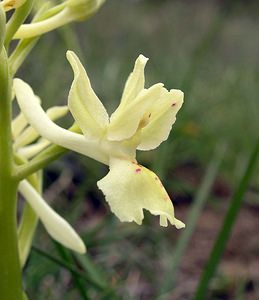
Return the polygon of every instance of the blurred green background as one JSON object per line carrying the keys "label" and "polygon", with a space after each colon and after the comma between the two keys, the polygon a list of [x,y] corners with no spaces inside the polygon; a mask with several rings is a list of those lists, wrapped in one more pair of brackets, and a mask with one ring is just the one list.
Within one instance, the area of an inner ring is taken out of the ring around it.
{"label": "blurred green background", "polygon": [[[259,94],[259,5],[258,1],[118,0],[109,0],[96,15],[86,22],[74,24],[42,37],[18,74],[31,84],[35,91],[42,99],[45,108],[55,104],[65,104],[72,79],[72,72],[65,58],[66,49],[74,50],[83,62],[96,92],[110,113],[117,107],[125,82],[137,56],[141,53],[150,58],[146,71],[147,86],[162,81],[168,89],[175,88],[184,90],[185,102],[179,113],[169,139],[155,151],[138,154],[139,161],[149,167],[159,175],[173,200],[177,217],[187,223],[187,229],[178,231],[173,228],[160,228],[156,218],[146,213],[144,225],[123,224],[110,212],[102,194],[97,188],[96,182],[108,172],[105,166],[79,155],[69,154],[49,166],[45,176],[45,198],[68,220],[79,230],[88,248],[88,253],[84,258],[72,254],[50,241],[43,228],[39,228],[32,254],[25,270],[25,285],[30,299],[144,299],[176,300],[192,298],[234,190],[238,185],[258,136]],[[245,195],[240,213],[216,274],[213,278],[206,299],[259,299],[259,217],[259,178],[255,174]],[[68,118],[62,125],[67,126],[73,122]]]}

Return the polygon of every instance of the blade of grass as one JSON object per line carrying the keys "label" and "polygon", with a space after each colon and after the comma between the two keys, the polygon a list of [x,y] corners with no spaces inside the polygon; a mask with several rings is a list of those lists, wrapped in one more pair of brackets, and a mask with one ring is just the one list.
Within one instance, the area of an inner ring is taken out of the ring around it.
{"label": "blade of grass", "polygon": [[[82,283],[81,279],[78,275],[78,274],[71,272],[71,277],[73,278],[74,282],[79,294],[80,294],[82,299],[84,300],[88,300],[90,299],[87,294],[85,286]],[[56,248],[61,258],[69,264],[71,265],[74,264],[73,258],[72,258],[70,253],[62,246],[56,242],[54,242]]]}
{"label": "blade of grass", "polygon": [[78,38],[77,33],[74,27],[73,28],[73,24],[71,24],[66,26],[65,26],[58,29],[58,32],[62,39],[64,44],[65,48],[69,49],[73,49],[79,56],[81,60],[82,58],[82,63],[84,63],[84,58],[83,51]]}
{"label": "blade of grass", "polygon": [[118,298],[115,291],[109,284],[104,272],[101,271],[92,261],[89,256],[85,256],[75,253],[71,256],[73,256],[74,262],[75,263],[81,267],[91,278],[101,286],[103,287],[103,294],[101,298],[100,299],[118,300]]}
{"label": "blade of grass", "polygon": [[241,300],[245,299],[246,287],[246,282],[245,280],[241,280],[243,281],[239,282],[236,288],[235,292],[235,296],[234,296],[236,300]]}
{"label": "blade of grass", "polygon": [[210,281],[214,274],[216,270],[219,263],[232,229],[235,222],[242,203],[243,197],[246,191],[251,178],[256,167],[256,162],[258,157],[259,147],[259,139],[258,139],[249,159],[248,164],[241,179],[239,184],[231,200],[231,203],[227,212],[222,226],[210,255],[207,265],[204,270],[200,280],[196,291],[193,299],[196,300],[205,299],[206,292],[207,292]]}
{"label": "blade of grass", "polygon": [[[88,272],[92,279],[96,281],[101,286],[103,286],[103,295],[99,298],[104,300],[106,299],[113,300],[117,300],[119,299],[116,294],[116,293],[112,287],[108,285],[107,280],[107,275],[98,268],[95,265],[88,256],[84,256],[76,254],[74,254],[74,258],[77,263],[87,272]],[[117,287],[119,283],[117,282]]]}
{"label": "blade of grass", "polygon": [[105,278],[104,273],[99,270],[94,264],[88,256],[84,256],[76,254],[73,254],[74,258],[79,265],[89,274],[94,281],[98,282],[99,285],[104,287],[104,288],[108,286],[108,285]]}
{"label": "blade of grass", "polygon": [[209,164],[202,182],[193,203],[188,215],[186,224],[186,228],[181,235],[181,236],[177,243],[172,259],[170,266],[166,273],[165,279],[162,286],[160,290],[160,294],[162,298],[166,295],[161,295],[166,293],[174,287],[177,273],[180,264],[185,251],[188,245],[193,233],[195,229],[200,215],[205,203],[208,198],[213,184],[218,173],[219,168],[226,150],[226,144],[220,144],[216,149],[214,154]]}
{"label": "blade of grass", "polygon": [[83,279],[86,282],[91,286],[98,290],[102,292],[104,296],[102,297],[110,297],[106,299],[114,300],[118,300],[119,299],[117,296],[115,291],[114,291],[107,282],[105,285],[100,284],[98,281],[96,281],[83,271],[79,270],[75,267],[69,263],[63,260],[61,260],[38,248],[34,246],[33,245],[32,250],[38,254],[46,258],[63,267],[79,278]]}
{"label": "blade of grass", "polygon": [[50,260],[55,263],[71,272],[71,273],[75,274],[84,280],[89,284],[99,290],[103,290],[103,287],[89,277],[84,273],[83,273],[79,270],[73,266],[64,261],[59,259],[40,249],[34,246],[33,245],[32,249],[34,252],[41,256],[46,258],[46,259]]}

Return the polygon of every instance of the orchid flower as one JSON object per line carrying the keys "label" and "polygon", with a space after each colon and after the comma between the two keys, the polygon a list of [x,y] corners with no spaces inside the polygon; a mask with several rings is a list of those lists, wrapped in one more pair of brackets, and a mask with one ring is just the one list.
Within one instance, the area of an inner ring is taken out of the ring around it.
{"label": "orchid flower", "polygon": [[171,128],[176,119],[176,115],[183,103],[183,93],[179,90],[173,89],[169,91],[164,88],[162,83],[155,84],[148,88],[144,87],[145,78],[144,69],[148,59],[142,55],[137,58],[134,68],[125,85],[120,104],[113,114],[109,117],[105,108],[93,90],[87,74],[78,57],[73,52],[68,51],[67,56],[74,73],[74,79],[68,97],[68,107],[74,118],[76,123],[81,130],[82,134],[71,132],[60,127],[50,120],[40,105],[30,86],[18,78],[14,80],[14,90],[21,109],[31,126],[43,137],[51,142],[88,156],[109,166],[109,171],[107,175],[96,183],[103,192],[112,212],[122,221],[130,222],[134,221],[138,224],[142,223],[144,216],[143,209],[148,210],[151,214],[160,216],[160,226],[167,226],[168,222],[180,229],[185,226],[181,221],[175,218],[173,204],[157,175],[138,163],[136,159],[136,150],[153,150],[168,138]]}
{"label": "orchid flower", "polygon": [[[52,238],[69,248],[77,252],[82,253],[86,251],[84,243],[72,227],[48,205],[46,201],[42,197],[30,184],[27,180],[22,180],[19,184],[18,190],[31,207],[42,222],[44,226]],[[12,132],[14,143],[14,149],[21,158],[25,160],[30,158],[38,153],[50,144],[50,142],[44,139],[40,139],[40,141],[32,144],[31,143],[38,139],[39,135],[32,127],[28,126],[28,123],[22,112],[12,121]],[[50,108],[47,112],[47,114],[51,120],[56,120],[67,114],[68,110],[67,106],[59,106]],[[36,100],[40,103],[39,99]]]}

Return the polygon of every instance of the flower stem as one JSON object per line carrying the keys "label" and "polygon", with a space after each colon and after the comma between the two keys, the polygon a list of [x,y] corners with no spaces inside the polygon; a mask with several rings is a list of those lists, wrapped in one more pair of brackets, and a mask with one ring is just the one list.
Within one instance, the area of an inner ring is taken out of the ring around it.
{"label": "flower stem", "polygon": [[16,198],[17,184],[11,180],[1,172],[0,177],[0,240],[1,238],[0,247],[0,268],[1,272],[0,281],[0,298],[7,300],[22,300],[22,292],[21,275],[19,258],[18,254],[17,239],[16,216]]}
{"label": "flower stem", "polygon": [[68,150],[60,146],[55,145],[51,145],[51,146],[44,150],[37,156],[34,158],[29,162],[16,168],[15,178],[19,181],[34,173],[43,168],[47,165],[61,156],[65,153],[69,151]]}
{"label": "flower stem", "polygon": [[29,14],[32,8],[34,0],[27,0],[22,6],[15,10],[15,11],[10,19],[7,24],[5,39],[5,45],[7,49],[9,45],[9,44],[13,37],[13,36],[25,20]]}
{"label": "flower stem", "polygon": [[74,20],[69,14],[69,9],[65,9],[53,16],[48,19],[33,23],[29,24],[23,24],[16,33],[13,38],[16,39],[22,39],[35,37],[43,34],[53,30],[66,24]]}
{"label": "flower stem", "polygon": [[16,214],[16,203],[17,181],[14,180],[12,174],[12,153],[11,118],[11,79],[9,75],[8,65],[8,61],[5,49],[2,47],[0,55],[0,268],[1,272],[0,281],[0,298],[7,300],[22,300],[22,290],[20,265],[18,252],[17,239]]}

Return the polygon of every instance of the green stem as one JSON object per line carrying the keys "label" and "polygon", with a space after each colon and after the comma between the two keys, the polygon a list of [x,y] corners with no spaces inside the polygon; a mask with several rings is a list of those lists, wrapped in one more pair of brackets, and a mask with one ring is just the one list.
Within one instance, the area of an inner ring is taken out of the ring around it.
{"label": "green stem", "polygon": [[70,265],[70,264],[64,261],[59,259],[48,253],[34,246],[32,246],[32,250],[43,257],[63,267],[68,270],[72,273],[75,274],[81,278],[87,283],[95,288],[99,290],[103,290],[103,286],[96,282],[86,274],[81,271],[83,270],[78,270],[74,265]]}
{"label": "green stem", "polygon": [[[20,40],[20,41],[14,50],[9,58],[9,64],[12,76],[13,75],[14,76],[26,58],[37,43],[40,37],[33,37],[35,38],[28,39],[24,39]],[[38,10],[31,23],[43,20],[48,17],[53,13],[53,14],[58,12],[55,11],[62,8],[56,8],[56,10],[52,9],[48,10],[47,9],[49,5],[48,3],[44,3],[46,4],[42,6],[40,10]]]}
{"label": "green stem", "polygon": [[4,43],[5,34],[6,28],[6,18],[5,13],[0,4],[0,51],[2,50]]}
{"label": "green stem", "polygon": [[11,79],[9,75],[8,65],[8,61],[5,49],[3,48],[0,54],[0,268],[1,272],[0,281],[0,298],[7,300],[23,300],[21,275],[18,251],[17,240],[16,213],[16,202],[17,182],[13,180],[12,171],[12,142],[11,131]]}
{"label": "green stem", "polygon": [[21,267],[24,267],[25,264],[29,255],[31,246],[35,231],[37,227],[38,221],[38,217],[30,206],[29,204],[25,203],[24,205],[22,219],[19,228],[18,233],[19,247],[19,251]]}
{"label": "green stem", "polygon": [[39,37],[34,38],[21,40],[14,50],[9,58],[9,62],[11,74],[14,76],[23,63],[25,59],[26,59],[28,55],[37,43],[39,39]]}
{"label": "green stem", "polygon": [[7,49],[12,38],[16,32],[23,23],[29,14],[32,8],[34,0],[27,0],[22,6],[15,10],[15,11],[7,24],[6,30],[5,43]]}
{"label": "green stem", "polygon": [[[83,300],[90,300],[90,298],[88,296],[87,291],[84,285],[81,281],[80,279],[82,279],[76,274],[71,272],[71,275],[73,278],[74,283],[78,290],[82,299]],[[70,252],[67,251],[63,246],[58,243],[55,242],[55,245],[60,257],[69,264],[72,265],[76,262],[73,261],[73,258]]]}
{"label": "green stem", "polygon": [[0,281],[0,298],[7,300],[22,300],[22,290],[20,264],[19,259],[17,242],[16,211],[16,198],[17,184],[11,181],[10,178],[1,172],[0,179],[0,250],[0,268],[1,272]]}
{"label": "green stem", "polygon": [[219,263],[232,229],[237,217],[239,211],[241,207],[244,195],[246,191],[251,178],[256,167],[256,164],[259,152],[259,138],[252,153],[245,171],[242,177],[239,185],[232,198],[230,206],[227,212],[222,226],[210,255],[207,266],[205,268],[193,299],[196,300],[205,299],[208,288],[210,281],[216,270]]}
{"label": "green stem", "polygon": [[56,14],[49,18],[41,21],[29,24],[24,24],[22,25],[14,36],[14,39],[23,39],[36,37],[46,33],[64,25],[72,21],[73,21],[74,17],[70,11],[70,10],[65,8],[65,9]]}
{"label": "green stem", "polygon": [[26,164],[17,167],[16,170],[15,178],[20,181],[21,180],[43,168],[47,165],[61,156],[65,153],[69,151],[68,150],[62,147],[56,145],[52,145],[43,151],[38,155]]}
{"label": "green stem", "polygon": [[11,173],[12,161],[12,150],[11,119],[11,79],[9,75],[7,54],[3,47],[0,56],[0,147],[0,160],[1,172],[3,173],[5,172],[9,174]]}

